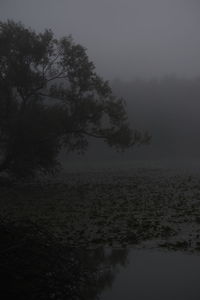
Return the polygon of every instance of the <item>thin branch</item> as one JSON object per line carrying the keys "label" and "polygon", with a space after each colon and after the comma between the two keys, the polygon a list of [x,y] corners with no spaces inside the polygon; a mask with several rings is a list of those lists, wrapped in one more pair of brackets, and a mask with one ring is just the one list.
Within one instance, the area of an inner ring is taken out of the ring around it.
{"label": "thin branch", "polygon": [[61,72],[55,76],[46,80],[46,82],[49,82],[53,80],[59,79],[63,79],[68,78],[68,75],[62,76],[61,76],[64,72],[63,71]]}
{"label": "thin branch", "polygon": [[60,53],[58,53],[54,59],[48,64],[43,68],[43,78],[45,74],[46,74],[47,70],[51,68],[51,67],[56,61],[60,55]]}
{"label": "thin branch", "polygon": [[50,98],[54,100],[63,100],[63,98],[55,97],[54,96],[43,93],[41,93],[41,92],[37,94],[40,96]]}
{"label": "thin branch", "polygon": [[83,134],[91,137],[103,139],[103,138],[107,138],[107,136],[105,135],[97,134],[85,131],[86,130],[73,130],[69,131],[66,133],[77,134],[75,133],[79,134]]}

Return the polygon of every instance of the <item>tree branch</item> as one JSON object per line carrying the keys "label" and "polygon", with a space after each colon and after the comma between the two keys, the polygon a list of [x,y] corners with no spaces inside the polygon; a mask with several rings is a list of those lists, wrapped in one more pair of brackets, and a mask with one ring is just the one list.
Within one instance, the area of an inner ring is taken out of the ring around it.
{"label": "tree branch", "polygon": [[106,138],[108,137],[105,135],[97,134],[85,131],[86,130],[72,130],[65,133],[78,134],[82,134],[92,137],[101,139]]}
{"label": "tree branch", "polygon": [[44,77],[48,69],[52,68],[51,67],[56,61],[59,57],[60,55],[60,53],[57,53],[57,54],[53,60],[48,64],[47,64],[45,68],[44,66],[43,73],[43,77]]}

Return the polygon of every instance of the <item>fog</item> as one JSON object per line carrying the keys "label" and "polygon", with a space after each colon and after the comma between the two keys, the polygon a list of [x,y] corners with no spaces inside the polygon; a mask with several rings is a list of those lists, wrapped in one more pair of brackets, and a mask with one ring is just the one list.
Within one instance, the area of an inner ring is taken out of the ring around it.
{"label": "fog", "polygon": [[[114,162],[119,161],[124,164],[125,160],[129,164],[133,161],[134,166],[137,160],[143,164],[144,160],[155,166],[155,161],[159,161],[163,166],[163,162],[169,167],[189,166],[194,167],[200,160],[200,120],[199,116],[200,106],[200,77],[189,79],[178,78],[175,76],[166,76],[162,78],[149,80],[138,79],[131,81],[124,81],[117,79],[110,83],[115,94],[126,99],[126,107],[130,123],[132,128],[136,128],[142,131],[148,130],[152,137],[150,144],[146,145],[136,146],[122,153],[117,153],[110,149],[100,141],[92,140],[88,151],[84,157],[88,164],[92,161],[105,161],[106,166],[109,160]],[[83,160],[83,156],[77,156],[73,154],[70,158],[80,162]]]}
{"label": "fog", "polygon": [[167,76],[157,80],[135,80],[131,82],[121,82],[116,80],[113,84],[113,88],[117,94],[122,95],[127,99],[128,112],[130,121],[133,127],[137,126],[142,130],[148,129],[152,136],[151,145],[145,148],[140,148],[137,155],[141,157],[160,158],[195,158],[199,159],[200,155],[200,122],[199,118],[200,102],[200,78],[188,79],[179,78],[172,76]]}
{"label": "fog", "polygon": [[130,80],[136,77],[141,77],[145,78],[158,77],[168,74],[177,74],[178,76],[189,77],[198,76],[200,68],[200,39],[199,35],[200,17],[200,3],[196,0],[104,0],[100,1],[96,0],[61,0],[57,1],[49,0],[37,0],[33,1],[29,0],[0,0],[0,19],[5,20],[10,19],[19,20],[39,31],[45,28],[51,28],[59,36],[71,34],[75,40],[85,46],[88,50],[89,57],[93,60],[97,68],[98,73],[107,79],[120,78]]}
{"label": "fog", "polygon": [[109,80],[115,94],[127,100],[127,109],[131,125],[142,130],[148,130],[152,136],[151,145],[132,149],[125,154],[114,154],[101,144],[93,141],[88,154],[84,159],[108,159],[113,158],[117,159],[132,158],[137,159],[174,158],[181,157],[199,158],[200,148],[199,136],[200,132],[199,110],[200,106],[200,81],[198,77],[200,73],[200,3],[196,0],[106,0],[99,1],[95,0],[61,0],[57,1],[49,0],[37,0],[33,1],[27,0],[0,0],[0,18],[3,22],[8,19],[19,21],[39,31],[50,28],[54,31],[57,36],[72,35],[75,41],[87,48],[87,53],[96,66],[97,73],[101,75],[104,79]]}
{"label": "fog", "polygon": [[[2,299],[102,299],[155,299],[199,299],[200,251],[200,21],[200,0],[0,0],[0,221],[0,281],[3,288],[0,293]],[[152,137],[150,144],[143,143],[147,131]],[[50,33],[44,29],[53,29],[56,39]],[[45,33],[36,35],[30,29]],[[96,67],[95,73],[88,57]],[[19,20],[25,27],[18,25]],[[124,151],[116,152],[116,148]]]}

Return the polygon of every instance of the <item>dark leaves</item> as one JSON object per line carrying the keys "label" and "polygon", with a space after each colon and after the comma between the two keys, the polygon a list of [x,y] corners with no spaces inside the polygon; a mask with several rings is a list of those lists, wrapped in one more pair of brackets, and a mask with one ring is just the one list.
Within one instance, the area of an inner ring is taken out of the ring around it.
{"label": "dark leaves", "polygon": [[130,129],[127,120],[124,100],[114,97],[109,84],[96,74],[94,64],[89,60],[85,48],[75,43],[70,36],[59,39],[55,38],[52,30],[46,30],[42,33],[37,33],[31,29],[13,21],[0,22],[0,170],[6,160],[6,170],[22,176],[29,174],[33,175],[37,170],[46,171],[54,170],[57,165],[57,156],[62,146],[71,151],[83,152],[87,149],[89,136],[103,139],[107,144],[118,149],[124,149],[133,145],[149,141],[148,135]]}

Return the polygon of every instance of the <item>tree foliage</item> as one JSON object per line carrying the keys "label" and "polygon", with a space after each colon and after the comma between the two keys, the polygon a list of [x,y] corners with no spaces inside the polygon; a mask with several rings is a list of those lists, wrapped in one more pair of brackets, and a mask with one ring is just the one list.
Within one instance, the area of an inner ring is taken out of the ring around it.
{"label": "tree foliage", "polygon": [[68,151],[75,151],[84,152],[88,145],[88,137],[101,138],[109,145],[121,150],[138,143],[145,142],[149,139],[148,135],[130,129],[127,118],[124,100],[114,97],[108,83],[96,74],[94,64],[89,61],[85,48],[74,42],[71,36],[56,39],[51,30],[46,30],[42,33],[37,33],[30,28],[26,28],[23,24],[12,21],[0,22],[0,171],[7,170],[19,175],[34,174],[36,170],[51,171],[57,166],[57,156],[63,146]]}

